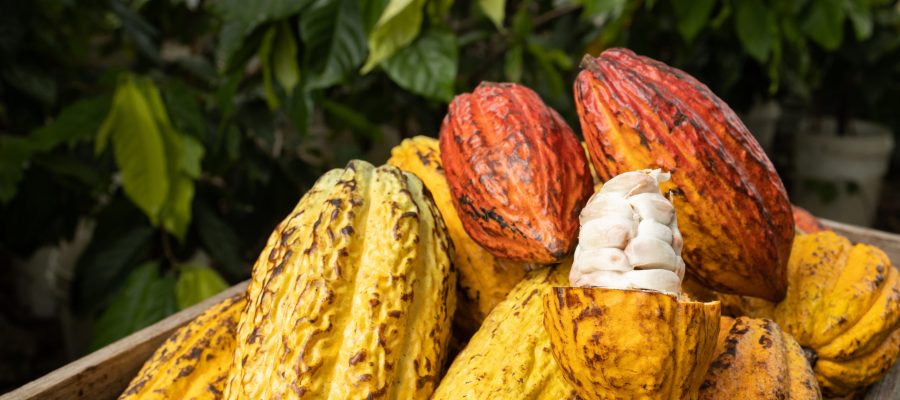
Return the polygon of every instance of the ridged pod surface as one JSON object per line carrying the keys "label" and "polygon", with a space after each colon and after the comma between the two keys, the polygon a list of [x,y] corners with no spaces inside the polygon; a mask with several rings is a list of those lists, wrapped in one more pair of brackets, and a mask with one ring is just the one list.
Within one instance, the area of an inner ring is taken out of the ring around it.
{"label": "ridged pod surface", "polygon": [[787,295],[774,309],[774,320],[786,331],[792,334],[802,346],[814,353],[813,368],[825,395],[843,396],[860,390],[882,378],[893,365],[900,352],[900,276],[884,252],[874,246],[863,244],[854,245],[846,238],[831,231],[822,231],[813,234],[799,235],[795,241],[788,268],[789,285]]}
{"label": "ridged pod surface", "polygon": [[455,207],[466,230],[475,241],[499,258],[529,263],[546,264],[559,262],[574,249],[578,227],[578,213],[593,191],[589,167],[579,142],[571,129],[556,111],[545,105],[535,92],[518,84],[482,82],[474,92],[457,95],[450,104],[440,132],[441,156]]}
{"label": "ridged pod surface", "polygon": [[562,372],[550,352],[550,338],[541,326],[543,313],[541,302],[542,294],[552,287],[567,283],[571,259],[558,266],[540,269],[532,272],[512,290],[507,298],[495,307],[461,353],[457,356],[434,394],[433,400],[483,399],[502,400],[546,400],[581,399],[563,377]]}
{"label": "ridged pod surface", "polygon": [[813,400],[822,398],[816,379],[802,349],[792,336],[782,331],[777,324],[770,320],[741,317],[735,319],[724,317],[721,318],[715,358],[707,371],[705,379],[700,389],[700,400],[732,400],[736,399],[759,400],[779,399],[784,400]]}
{"label": "ridged pod surface", "polygon": [[248,290],[249,302],[239,324],[233,368],[224,397],[231,399],[323,399],[428,399],[439,380],[450,334],[450,324],[455,304],[456,275],[449,260],[451,245],[438,210],[419,179],[392,166],[374,167],[367,162],[354,160],[344,169],[331,170],[322,176],[281,224],[274,230],[255,265]]}
{"label": "ridged pod surface", "polygon": [[152,355],[118,399],[170,399],[175,398],[188,400],[221,399],[232,363],[232,357],[235,347],[235,334],[241,313],[247,302],[244,293],[227,299],[211,307],[186,325],[174,332]]}
{"label": "ridged pod surface", "polygon": [[719,304],[681,301],[674,296],[652,291],[571,287],[555,287],[544,294],[544,326],[549,334],[552,352],[567,379],[576,389],[581,396],[587,399],[696,399],[705,373],[713,358],[718,334],[720,313]]}
{"label": "ridged pod surface", "polygon": [[472,332],[476,331],[490,311],[526,276],[525,265],[495,258],[492,254],[472,240],[465,230],[453,204],[441,161],[438,139],[422,136],[417,136],[406,140],[393,149],[388,163],[418,176],[430,191],[447,227],[447,230],[454,245],[452,260],[458,272],[459,284],[462,294],[456,313],[457,321]]}
{"label": "ridged pod surface", "polygon": [[672,173],[671,181],[662,188],[672,192],[685,245],[683,255],[688,271],[708,287],[724,292],[754,296],[776,301],[783,297],[786,289],[785,269],[794,235],[790,203],[777,173],[757,142],[730,108],[704,85],[682,71],[624,49],[608,49],[597,58],[586,56],[574,86],[576,106],[593,165],[602,181],[626,171],[658,168]]}

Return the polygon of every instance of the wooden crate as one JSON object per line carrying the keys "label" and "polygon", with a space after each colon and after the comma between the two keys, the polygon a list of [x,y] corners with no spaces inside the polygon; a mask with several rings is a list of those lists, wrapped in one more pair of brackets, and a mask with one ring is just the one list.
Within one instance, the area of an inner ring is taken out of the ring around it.
{"label": "wooden crate", "polygon": [[[0,400],[25,399],[95,399],[100,400],[116,398],[141,367],[143,363],[173,331],[190,321],[207,308],[227,297],[245,290],[248,282],[243,282],[203,302],[175,314],[159,322],[54,371],[7,394],[0,396]],[[895,267],[900,267],[900,235],[892,234],[830,221],[822,221],[829,227],[854,241],[876,245],[887,253]],[[872,386],[865,396],[866,400],[879,400],[900,399],[900,363],[897,363],[882,381]]]}

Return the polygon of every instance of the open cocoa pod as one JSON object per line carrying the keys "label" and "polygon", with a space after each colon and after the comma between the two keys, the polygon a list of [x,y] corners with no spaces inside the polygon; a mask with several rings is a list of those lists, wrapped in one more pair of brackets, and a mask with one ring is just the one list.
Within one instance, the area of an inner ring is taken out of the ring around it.
{"label": "open cocoa pod", "polygon": [[563,371],[564,378],[586,399],[695,399],[714,354],[719,330],[720,307],[718,302],[695,302],[680,294],[685,265],[680,256],[682,243],[673,205],[660,193],[659,182],[667,179],[667,174],[646,170],[621,174],[606,182],[582,210],[579,241],[570,275],[570,287],[554,287],[544,293],[544,325],[550,338],[551,351]]}

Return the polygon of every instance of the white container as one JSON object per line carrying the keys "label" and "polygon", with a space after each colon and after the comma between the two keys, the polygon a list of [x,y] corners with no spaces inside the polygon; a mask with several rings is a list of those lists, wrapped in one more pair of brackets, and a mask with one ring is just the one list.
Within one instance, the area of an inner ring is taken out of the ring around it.
{"label": "white container", "polygon": [[878,205],[883,177],[887,169],[894,142],[893,134],[888,128],[869,122],[854,120],[848,124],[847,131],[842,137],[837,134],[834,118],[816,120],[804,120],[801,124],[795,147],[795,183],[791,200],[817,216],[863,226],[871,226]]}

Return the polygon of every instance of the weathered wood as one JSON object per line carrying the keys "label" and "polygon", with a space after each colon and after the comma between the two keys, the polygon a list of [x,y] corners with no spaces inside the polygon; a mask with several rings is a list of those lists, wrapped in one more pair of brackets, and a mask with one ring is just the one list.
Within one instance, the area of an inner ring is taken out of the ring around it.
{"label": "weathered wood", "polygon": [[177,329],[189,322],[212,305],[246,289],[247,284],[246,280],[202,302],[181,311],[56,370],[11,392],[0,396],[0,400],[14,400],[43,399],[47,400],[66,399],[115,399],[124,389],[144,363],[161,344]]}
{"label": "weathered wood", "polygon": [[900,235],[856,226],[828,220],[822,219],[821,220],[825,226],[844,236],[848,237],[851,241],[870,244],[878,247],[886,253],[895,267],[900,267]]}
{"label": "weathered wood", "polygon": [[[848,237],[851,241],[875,245],[884,251],[891,260],[894,267],[900,267],[900,235],[879,231],[822,219],[823,224],[827,227],[842,235]],[[868,391],[865,397],[866,400],[886,400],[900,399],[900,363],[897,363],[880,382],[873,385]]]}

